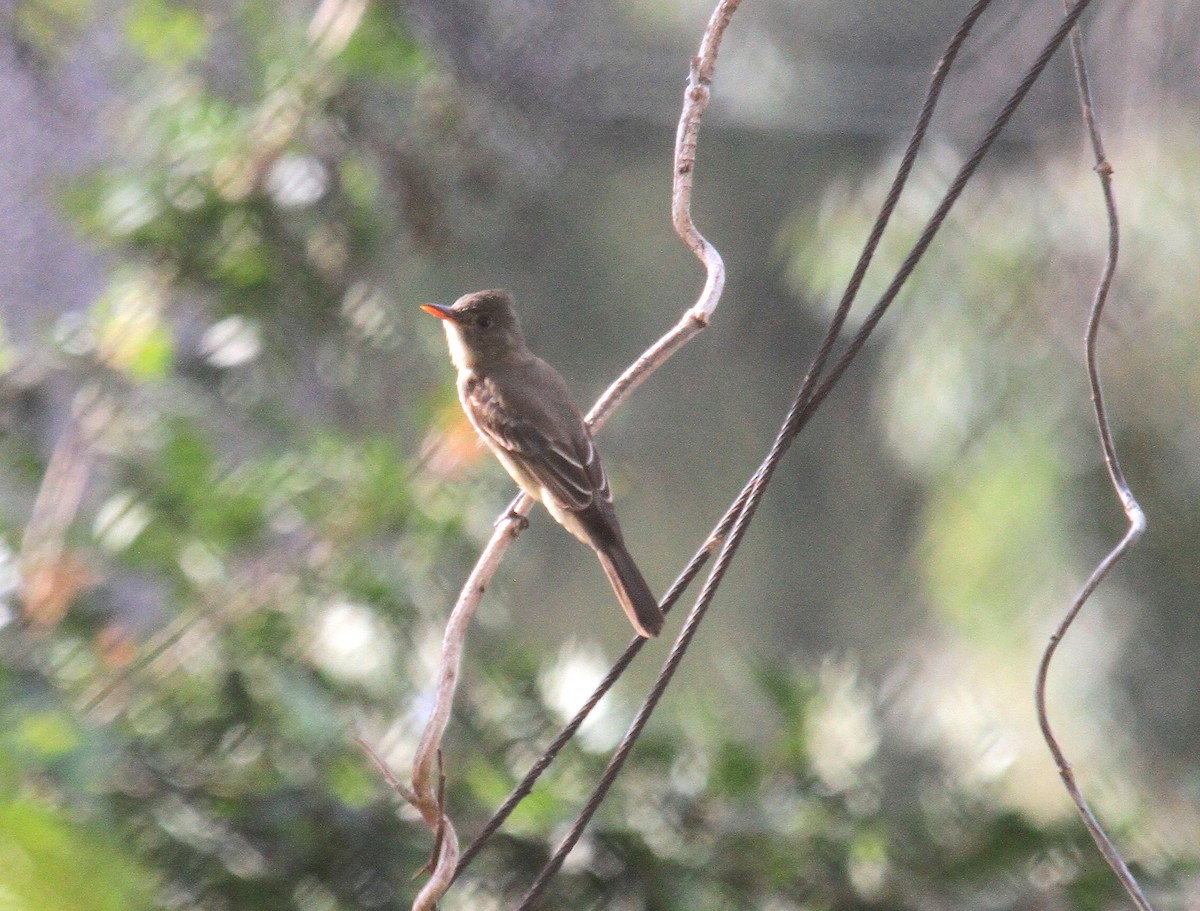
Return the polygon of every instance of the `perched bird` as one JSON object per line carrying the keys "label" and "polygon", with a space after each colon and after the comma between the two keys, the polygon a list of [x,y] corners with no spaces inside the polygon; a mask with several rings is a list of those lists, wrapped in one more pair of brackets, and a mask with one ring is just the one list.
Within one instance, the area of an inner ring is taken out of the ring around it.
{"label": "perched bird", "polygon": [[661,632],[665,616],[627,549],[615,513],[608,479],[589,431],[560,374],[528,349],[509,293],[499,290],[485,290],[462,296],[451,306],[424,303],[422,310],[443,320],[452,360],[458,372],[457,387],[462,406],[471,423],[521,489],[544,505],[558,523],[594,550],[628,618],[642,637],[655,637]]}

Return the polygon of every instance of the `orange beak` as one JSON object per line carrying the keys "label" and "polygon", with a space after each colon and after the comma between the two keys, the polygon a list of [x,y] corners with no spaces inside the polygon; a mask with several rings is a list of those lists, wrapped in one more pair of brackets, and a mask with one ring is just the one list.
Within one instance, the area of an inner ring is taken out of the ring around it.
{"label": "orange beak", "polygon": [[433,316],[443,320],[456,321],[456,316],[452,308],[448,306],[430,303],[420,305],[420,309]]}

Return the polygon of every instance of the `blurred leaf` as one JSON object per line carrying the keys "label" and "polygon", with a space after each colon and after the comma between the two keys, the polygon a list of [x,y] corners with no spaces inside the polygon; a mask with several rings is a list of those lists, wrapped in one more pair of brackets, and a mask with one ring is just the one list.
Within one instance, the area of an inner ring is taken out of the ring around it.
{"label": "blurred leaf", "polygon": [[33,714],[28,714],[21,719],[14,733],[18,744],[39,754],[48,759],[68,753],[76,748],[81,741],[73,719],[59,712],[51,711],[43,711]]}
{"label": "blurred leaf", "polygon": [[162,304],[160,284],[152,277],[138,274],[121,275],[93,307],[91,315],[99,356],[110,366],[140,380],[162,379],[171,366],[173,355],[173,339],[161,316]]}
{"label": "blurred leaf", "polygon": [[332,793],[347,806],[355,808],[365,807],[379,794],[379,777],[373,767],[367,767],[365,756],[352,757],[347,754],[333,760],[326,772]]}
{"label": "blurred leaf", "polygon": [[753,795],[761,784],[763,772],[760,756],[746,745],[727,741],[721,748],[713,764],[712,784],[717,792],[733,797],[747,797]]}
{"label": "blurred leaf", "polygon": [[404,82],[426,71],[428,64],[424,51],[401,27],[397,19],[396,8],[380,4],[370,4],[367,8],[358,27],[341,55],[341,61],[357,75],[383,81]]}
{"label": "blurred leaf", "polygon": [[132,46],[149,60],[173,67],[181,67],[200,58],[207,49],[209,36],[205,21],[199,13],[185,6],[163,0],[136,0],[127,13],[125,25],[127,38]]}
{"label": "blurred leaf", "polygon": [[91,829],[67,818],[49,807],[26,800],[17,799],[0,805],[0,907],[14,911],[132,911],[152,907],[156,878],[152,873],[123,854],[109,831]]}
{"label": "blurred leaf", "polygon": [[1061,563],[1056,543],[1061,539],[1064,522],[1059,503],[1062,471],[1060,455],[1048,431],[1034,425],[1024,432],[1000,430],[991,434],[973,455],[962,464],[933,496],[926,520],[924,554],[929,587],[939,608],[967,633],[1002,643],[1026,634],[1022,626],[1014,622],[1014,611],[1024,612],[1032,595],[1054,579],[1052,572]]}
{"label": "blurred leaf", "polygon": [[14,32],[18,39],[34,49],[46,59],[58,60],[71,45],[75,36],[84,26],[93,6],[91,0],[23,0],[12,6],[14,22]]}
{"label": "blurred leaf", "polygon": [[0,319],[0,375],[6,373],[12,366],[16,357],[17,353],[11,342],[7,329],[2,319]]}
{"label": "blurred leaf", "polygon": [[175,421],[172,427],[173,432],[161,449],[157,466],[161,485],[157,492],[158,502],[163,517],[174,522],[186,519],[203,538],[222,550],[257,535],[263,526],[263,497],[267,491],[250,486],[237,474],[220,475],[211,447],[197,426],[187,421]]}

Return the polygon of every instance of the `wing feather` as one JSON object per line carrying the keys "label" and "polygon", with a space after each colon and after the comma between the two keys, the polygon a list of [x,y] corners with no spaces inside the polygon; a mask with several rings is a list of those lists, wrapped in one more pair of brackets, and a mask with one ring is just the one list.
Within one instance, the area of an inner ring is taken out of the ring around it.
{"label": "wing feather", "polygon": [[502,390],[492,379],[477,377],[465,384],[462,392],[468,413],[476,427],[492,445],[500,449],[526,474],[542,487],[542,495],[552,497],[556,505],[573,512],[586,510],[598,498],[611,503],[612,497],[607,477],[587,428],[578,414],[564,415],[552,416],[536,408],[513,408]]}

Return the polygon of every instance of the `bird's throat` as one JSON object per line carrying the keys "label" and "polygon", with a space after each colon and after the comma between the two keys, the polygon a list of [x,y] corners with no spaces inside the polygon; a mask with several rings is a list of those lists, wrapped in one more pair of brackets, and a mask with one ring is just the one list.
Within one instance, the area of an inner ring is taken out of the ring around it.
{"label": "bird's throat", "polygon": [[459,326],[447,320],[444,325],[452,363],[458,371],[471,370],[476,366],[476,358],[474,354],[466,344],[462,336]]}

